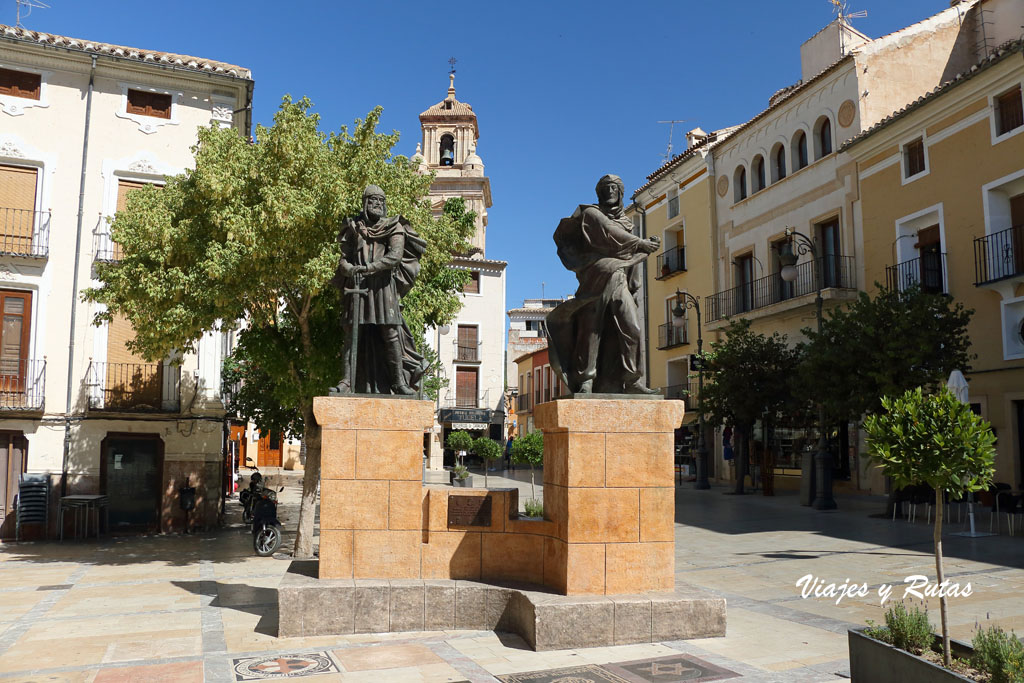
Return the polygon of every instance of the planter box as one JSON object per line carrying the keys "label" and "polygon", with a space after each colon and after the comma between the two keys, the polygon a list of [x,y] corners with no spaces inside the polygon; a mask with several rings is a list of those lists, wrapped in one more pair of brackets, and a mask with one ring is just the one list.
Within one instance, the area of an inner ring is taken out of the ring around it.
{"label": "planter box", "polygon": [[[960,675],[912,654],[866,635],[860,630],[849,630],[848,635],[851,679],[852,683],[903,683],[911,681],[915,683],[944,683],[961,682],[974,683],[972,679]],[[968,659],[973,652],[971,646],[965,643],[950,639],[951,656]],[[936,636],[933,648],[941,652],[941,636]]]}
{"label": "planter box", "polygon": [[460,480],[453,477],[452,480],[452,485],[458,487],[473,487],[473,479],[472,475],[464,480]]}

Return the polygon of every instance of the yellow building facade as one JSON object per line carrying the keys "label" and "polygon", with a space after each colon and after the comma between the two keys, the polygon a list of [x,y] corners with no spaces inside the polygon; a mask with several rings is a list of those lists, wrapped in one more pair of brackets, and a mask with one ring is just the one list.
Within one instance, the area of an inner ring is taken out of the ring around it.
{"label": "yellow building facade", "polygon": [[[976,355],[965,375],[969,383],[969,399],[975,410],[991,422],[997,436],[996,481],[1024,489],[1024,242],[1024,104],[1021,93],[1024,82],[1024,42],[1017,40],[996,49],[979,65],[849,141],[842,150],[857,162],[858,198],[854,204],[862,226],[865,281],[901,288],[917,282],[924,289],[948,294],[974,312],[969,328],[972,351]],[[880,475],[872,472],[871,490],[881,490]]]}

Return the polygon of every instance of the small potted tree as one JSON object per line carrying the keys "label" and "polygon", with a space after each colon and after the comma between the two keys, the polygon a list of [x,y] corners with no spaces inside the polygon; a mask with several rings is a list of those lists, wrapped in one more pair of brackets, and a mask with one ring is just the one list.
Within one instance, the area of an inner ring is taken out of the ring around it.
{"label": "small potted tree", "polygon": [[480,437],[473,441],[472,447],[473,453],[482,459],[483,463],[485,483],[485,489],[488,485],[488,471],[491,462],[500,458],[502,453],[500,444],[496,441],[487,437]]}
{"label": "small potted tree", "polygon": [[525,507],[528,513],[541,512],[539,516],[543,514],[543,509],[536,497],[535,480],[535,467],[543,464],[543,434],[539,430],[513,440],[511,458],[517,463],[529,464],[530,469],[531,499],[525,503]]}
{"label": "small potted tree", "polygon": [[464,460],[467,452],[471,450],[473,445],[473,440],[469,433],[461,430],[451,432],[448,436],[446,446],[456,452],[457,459],[456,464],[465,465]]}
{"label": "small potted tree", "polygon": [[472,485],[468,468],[460,463],[454,466],[451,475],[451,482],[453,486],[466,487],[471,487]]}
{"label": "small potted tree", "polygon": [[[897,398],[887,397],[882,398],[883,413],[868,416],[864,424],[868,437],[869,456],[898,487],[926,484],[935,491],[935,521],[933,534],[937,584],[942,585],[944,578],[942,547],[943,504],[945,495],[958,500],[966,493],[986,489],[994,476],[994,436],[989,424],[946,388],[934,394],[927,394],[919,387]],[[881,657],[914,656],[899,649],[890,647],[861,631],[849,631],[851,672],[855,673],[863,662],[870,659],[877,663]],[[940,594],[941,640],[942,662],[947,670],[952,666],[945,594]],[[895,663],[877,668],[891,673],[903,670],[903,666]],[[871,680],[883,683],[888,680],[906,680],[902,678],[879,678],[873,674]],[[866,641],[873,641],[884,648],[873,647]]]}

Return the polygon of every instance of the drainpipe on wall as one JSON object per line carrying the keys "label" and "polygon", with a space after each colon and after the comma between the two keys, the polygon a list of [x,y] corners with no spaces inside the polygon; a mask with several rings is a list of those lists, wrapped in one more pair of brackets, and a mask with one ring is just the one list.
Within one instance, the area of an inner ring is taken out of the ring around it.
{"label": "drainpipe on wall", "polygon": [[67,495],[68,476],[71,436],[71,419],[73,396],[76,320],[82,234],[84,219],[84,201],[86,188],[88,152],[91,116],[91,106],[94,87],[94,79],[97,60],[97,56],[92,54],[87,95],[83,141],[75,250],[72,286],[68,363],[65,420],[65,432],[63,446],[63,457],[61,479],[61,496]]}

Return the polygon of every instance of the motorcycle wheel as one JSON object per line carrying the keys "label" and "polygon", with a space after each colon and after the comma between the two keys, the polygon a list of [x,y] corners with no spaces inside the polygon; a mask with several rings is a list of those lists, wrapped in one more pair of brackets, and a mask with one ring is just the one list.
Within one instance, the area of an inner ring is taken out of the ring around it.
{"label": "motorcycle wheel", "polygon": [[257,555],[263,557],[270,556],[279,549],[282,541],[282,531],[280,526],[275,524],[267,524],[254,534],[254,549]]}

